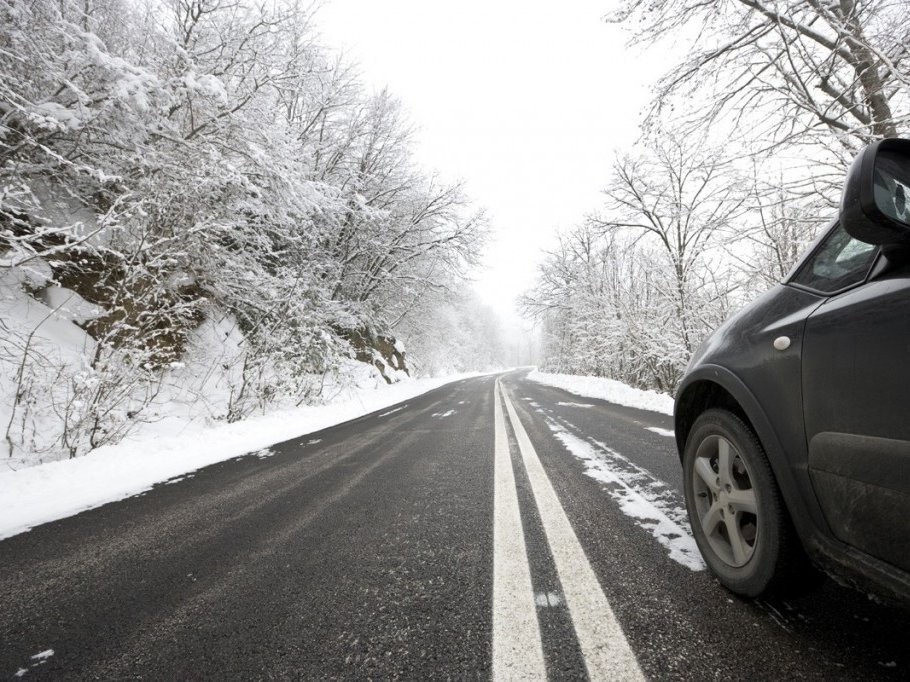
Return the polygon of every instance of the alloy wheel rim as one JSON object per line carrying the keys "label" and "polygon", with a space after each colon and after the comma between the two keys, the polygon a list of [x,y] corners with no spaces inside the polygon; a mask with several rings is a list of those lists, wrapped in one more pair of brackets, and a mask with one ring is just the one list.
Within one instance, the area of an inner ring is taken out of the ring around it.
{"label": "alloy wheel rim", "polygon": [[752,473],[742,455],[729,440],[719,435],[713,435],[703,440],[696,453],[692,481],[697,517],[704,535],[711,548],[720,559],[732,567],[743,567],[752,557],[757,546],[759,532],[757,502]]}

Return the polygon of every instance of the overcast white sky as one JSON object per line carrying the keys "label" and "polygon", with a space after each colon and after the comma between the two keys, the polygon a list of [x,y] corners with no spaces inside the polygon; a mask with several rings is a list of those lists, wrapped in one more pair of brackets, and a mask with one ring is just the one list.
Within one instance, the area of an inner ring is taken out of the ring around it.
{"label": "overcast white sky", "polygon": [[601,21],[614,0],[572,0],[547,3],[510,0],[328,0],[316,17],[325,44],[343,49],[359,66],[368,89],[387,87],[400,98],[419,130],[417,154],[422,163],[448,179],[465,179],[470,197],[486,209],[494,232],[475,286],[484,300],[508,318],[515,298],[531,285],[543,250],[552,244],[556,228],[571,226],[600,203],[599,190],[605,183],[614,149],[628,147],[637,138],[639,115],[649,99],[649,85],[668,66],[657,57],[625,49],[626,33]]}

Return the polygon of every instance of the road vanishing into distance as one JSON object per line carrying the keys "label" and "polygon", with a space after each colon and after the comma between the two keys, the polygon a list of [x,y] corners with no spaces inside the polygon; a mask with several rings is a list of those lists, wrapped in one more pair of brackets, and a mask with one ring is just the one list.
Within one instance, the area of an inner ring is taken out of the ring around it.
{"label": "road vanishing into distance", "polygon": [[746,601],[728,594],[705,570],[686,526],[680,470],[669,417],[589,399],[528,381],[522,371],[455,382],[389,409],[196,472],[135,497],[81,513],[0,542],[0,678],[49,679],[490,679],[786,679],[910,679],[910,613],[827,581],[806,596],[775,601]]}

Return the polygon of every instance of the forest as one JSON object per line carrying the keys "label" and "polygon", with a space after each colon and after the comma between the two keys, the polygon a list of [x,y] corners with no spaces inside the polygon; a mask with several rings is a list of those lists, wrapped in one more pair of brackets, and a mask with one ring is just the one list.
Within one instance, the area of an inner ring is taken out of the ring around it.
{"label": "forest", "polygon": [[609,377],[637,386],[672,393],[699,343],[735,310],[782,280],[821,228],[836,217],[843,178],[857,151],[874,139],[906,135],[910,110],[910,26],[906,21],[910,6],[905,0],[796,0],[625,0],[606,17],[627,29],[633,45],[643,50],[665,49],[674,64],[655,87],[651,107],[645,112],[641,139],[614,159],[604,187],[602,205],[560,235],[558,246],[545,256],[535,285],[521,299],[522,310],[539,321],[543,335],[543,365],[548,371]]}
{"label": "forest", "polygon": [[487,237],[487,221],[459,184],[447,182],[414,161],[411,126],[400,103],[387,91],[369,92],[359,83],[357,70],[319,42],[311,8],[294,3],[223,0],[5,0],[0,7],[0,405],[0,453],[74,457],[117,440],[168,404],[229,423],[274,406],[320,402],[328,390],[357,375],[357,359],[391,383],[401,375],[459,371],[499,364],[501,349],[494,318],[464,283]]}

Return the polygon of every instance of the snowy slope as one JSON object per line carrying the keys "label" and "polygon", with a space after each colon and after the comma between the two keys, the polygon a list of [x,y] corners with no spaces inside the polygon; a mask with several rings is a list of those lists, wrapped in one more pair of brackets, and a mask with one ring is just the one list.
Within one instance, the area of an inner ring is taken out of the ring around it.
{"label": "snowy slope", "polygon": [[[37,298],[26,293],[25,286],[37,290],[45,284],[51,272],[48,267],[36,259],[29,267],[0,269],[0,459],[10,460],[13,456],[16,464],[48,455],[58,438],[58,414],[35,408],[39,404],[63,403],[62,394],[66,389],[59,377],[76,375],[94,351],[95,341],[74,322],[96,315],[96,308],[73,292],[54,287],[45,288]],[[16,443],[28,443],[30,452],[11,452],[6,436],[8,430]],[[17,392],[27,397],[16,413],[10,413]],[[58,447],[57,457],[63,456]]]}

